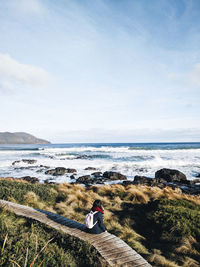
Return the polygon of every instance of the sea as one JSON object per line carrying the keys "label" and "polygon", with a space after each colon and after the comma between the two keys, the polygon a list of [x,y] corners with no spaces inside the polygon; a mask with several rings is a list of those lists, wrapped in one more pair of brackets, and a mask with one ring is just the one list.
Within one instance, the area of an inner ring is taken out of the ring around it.
{"label": "sea", "polygon": [[[95,170],[84,170],[89,167],[96,168],[96,171],[115,171],[120,173],[126,175],[129,180],[133,180],[135,175],[139,175],[153,178],[157,170],[164,168],[176,169],[184,173],[189,180],[193,180],[200,172],[200,142],[196,143],[96,143],[62,144],[28,145],[0,145],[0,177],[9,177],[20,178],[26,176],[37,177],[41,183],[48,179],[56,183],[69,182],[75,182],[70,177],[71,174],[56,177],[45,174],[46,168],[42,166],[53,168],[58,167],[73,168],[77,170],[76,178],[85,175],[90,175]],[[31,164],[21,161],[24,159],[34,159],[37,163]],[[13,165],[13,161],[20,161]]]}

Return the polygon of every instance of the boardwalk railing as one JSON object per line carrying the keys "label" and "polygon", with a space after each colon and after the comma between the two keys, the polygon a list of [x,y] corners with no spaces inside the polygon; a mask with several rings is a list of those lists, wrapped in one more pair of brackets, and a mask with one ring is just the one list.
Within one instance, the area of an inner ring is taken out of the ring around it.
{"label": "boardwalk railing", "polygon": [[117,266],[146,267],[152,267],[145,259],[129,246],[122,240],[114,235],[107,232],[102,233],[97,235],[86,233],[84,225],[72,220],[54,213],[48,211],[37,209],[3,200],[0,200],[0,207],[4,207],[14,212],[15,214],[36,220],[49,226],[55,229],[60,230],[68,234],[79,238],[92,244],[102,256],[109,264],[111,266]]}

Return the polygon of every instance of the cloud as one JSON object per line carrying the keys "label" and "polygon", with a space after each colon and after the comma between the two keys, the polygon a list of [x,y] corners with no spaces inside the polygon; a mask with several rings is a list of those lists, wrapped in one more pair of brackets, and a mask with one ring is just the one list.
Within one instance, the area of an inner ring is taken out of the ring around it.
{"label": "cloud", "polygon": [[49,132],[45,134],[51,141],[56,143],[79,142],[98,143],[120,142],[124,143],[133,142],[199,142],[200,128],[189,128],[167,129],[160,128],[154,129],[146,128],[124,129],[104,129],[100,128],[98,129],[80,130],[76,130],[62,131],[56,130],[52,131],[49,136]]}
{"label": "cloud", "polygon": [[25,87],[40,87],[40,88],[45,86],[50,82],[51,78],[49,74],[44,70],[42,68],[26,64],[23,64],[19,62],[14,59],[8,54],[0,54],[0,91],[4,92],[7,91],[12,91],[17,88],[22,86]]}
{"label": "cloud", "polygon": [[17,10],[21,13],[25,15],[31,15],[29,14],[38,15],[44,15],[47,11],[47,10],[41,2],[40,0],[11,0],[10,2],[11,6],[15,11]]}
{"label": "cloud", "polygon": [[189,75],[189,79],[192,84],[197,87],[200,87],[200,63],[198,63],[194,65],[192,70]]}

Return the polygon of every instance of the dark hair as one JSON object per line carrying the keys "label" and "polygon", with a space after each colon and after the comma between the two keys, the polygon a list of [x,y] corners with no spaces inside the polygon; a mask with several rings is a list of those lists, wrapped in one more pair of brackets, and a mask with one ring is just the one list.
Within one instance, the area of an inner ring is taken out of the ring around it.
{"label": "dark hair", "polygon": [[96,207],[98,207],[102,209],[102,205],[101,200],[97,199],[96,199],[93,204],[93,208]]}

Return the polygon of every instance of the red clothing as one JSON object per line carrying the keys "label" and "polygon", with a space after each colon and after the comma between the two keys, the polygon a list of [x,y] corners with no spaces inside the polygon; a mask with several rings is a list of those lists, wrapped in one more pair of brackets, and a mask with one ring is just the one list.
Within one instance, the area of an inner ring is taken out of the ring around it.
{"label": "red clothing", "polygon": [[92,211],[97,211],[102,213],[103,214],[104,213],[102,209],[98,207],[94,207],[93,206]]}

